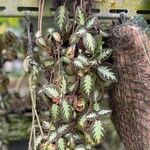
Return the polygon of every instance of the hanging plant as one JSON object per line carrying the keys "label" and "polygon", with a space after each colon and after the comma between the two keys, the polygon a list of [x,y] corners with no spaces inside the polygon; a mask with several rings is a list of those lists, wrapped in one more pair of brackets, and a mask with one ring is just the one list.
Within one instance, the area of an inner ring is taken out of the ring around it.
{"label": "hanging plant", "polygon": [[[56,10],[55,16],[56,28],[49,28],[47,31],[47,35],[42,36],[41,26],[36,34],[36,42],[39,48],[39,52],[35,52],[32,48],[32,54],[25,59],[24,64],[25,69],[30,71],[29,84],[31,93],[33,117],[30,138],[29,149],[53,149],[63,150],[70,149],[80,150],[91,149],[96,145],[101,143],[104,133],[104,129],[101,117],[108,114],[112,111],[102,109],[100,103],[104,96],[106,87],[112,83],[117,81],[117,78],[112,66],[105,62],[110,56],[113,50],[103,48],[102,34],[98,32],[99,24],[98,18],[91,16],[85,7],[84,2],[77,7],[75,7],[74,18],[69,19],[69,13],[66,8],[65,3]],[[36,97],[38,96],[42,97],[41,100],[45,100],[48,105],[50,118],[46,119],[42,126],[36,110]],[[37,120],[37,126],[36,124],[35,120]],[[40,88],[37,86],[40,85]],[[34,132],[39,131],[41,132]]]}

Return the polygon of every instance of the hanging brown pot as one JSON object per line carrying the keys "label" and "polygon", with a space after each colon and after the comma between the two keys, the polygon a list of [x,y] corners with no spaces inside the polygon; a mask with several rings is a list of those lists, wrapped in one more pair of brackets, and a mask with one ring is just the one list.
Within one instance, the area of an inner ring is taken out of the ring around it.
{"label": "hanging brown pot", "polygon": [[119,80],[117,84],[115,84],[113,89],[111,92],[111,98],[110,105],[112,109],[112,119],[117,131],[125,146],[126,150],[150,150],[150,39],[139,26],[135,25],[130,22],[116,27],[112,29],[111,33],[110,44],[115,50],[112,58],[113,62],[116,67],[118,71],[119,76]]}

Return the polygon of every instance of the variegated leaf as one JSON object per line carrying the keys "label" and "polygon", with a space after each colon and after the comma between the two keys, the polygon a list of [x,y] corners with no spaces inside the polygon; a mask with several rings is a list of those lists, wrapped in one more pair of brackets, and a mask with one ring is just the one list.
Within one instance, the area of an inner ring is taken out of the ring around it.
{"label": "variegated leaf", "polygon": [[88,96],[90,96],[90,94],[92,91],[94,85],[92,84],[94,83],[93,79],[91,75],[87,75],[83,76],[83,78],[81,80],[81,87],[83,92]]}
{"label": "variegated leaf", "polygon": [[74,150],[87,150],[85,145],[84,145],[80,144],[82,145],[77,145]]}
{"label": "variegated leaf", "polygon": [[101,107],[100,104],[100,102],[96,101],[94,101],[93,108],[96,112],[100,111]]}
{"label": "variegated leaf", "polygon": [[85,23],[85,15],[82,9],[83,8],[78,7],[76,11],[75,19],[78,25],[84,25]]}
{"label": "variegated leaf", "polygon": [[41,135],[39,136],[35,139],[35,143],[34,143],[37,150],[42,141],[42,136]]}
{"label": "variegated leaf", "polygon": [[77,59],[81,61],[84,65],[88,65],[89,61],[88,63],[88,58],[85,56],[81,54],[79,55],[78,55]]}
{"label": "variegated leaf", "polygon": [[60,116],[60,106],[56,104],[52,104],[50,111],[51,116],[54,121],[56,121]]}
{"label": "variegated leaf", "polygon": [[84,132],[85,138],[88,144],[89,143],[92,147],[92,145],[96,145],[95,144],[90,134],[85,132],[85,134]]}
{"label": "variegated leaf", "polygon": [[93,119],[97,117],[97,114],[94,112],[89,113],[86,117],[86,119]]}
{"label": "variegated leaf", "polygon": [[73,92],[77,87],[77,83],[70,83],[68,87],[69,92]]}
{"label": "variegated leaf", "polygon": [[63,100],[62,103],[62,113],[64,121],[67,122],[71,119],[73,112],[72,113],[72,108],[68,101],[67,100]]}
{"label": "variegated leaf", "polygon": [[75,34],[76,36],[82,38],[80,37],[84,37],[87,32],[85,28],[83,27],[78,27],[76,30]]}
{"label": "variegated leaf", "polygon": [[28,56],[24,59],[23,63],[23,67],[26,72],[30,71],[29,70],[29,65],[30,67],[29,62],[31,61],[31,57],[29,56]]}
{"label": "variegated leaf", "polygon": [[113,111],[109,110],[100,110],[98,113],[100,116],[109,114]]}
{"label": "variegated leaf", "polygon": [[55,14],[56,22],[60,30],[63,30],[64,29],[66,24],[67,24],[68,14],[68,13],[65,6],[63,5],[61,6],[57,9],[57,10]]}
{"label": "variegated leaf", "polygon": [[75,44],[79,41],[79,39],[76,34],[72,34],[69,39],[69,41],[70,45]]}
{"label": "variegated leaf", "polygon": [[58,128],[57,132],[59,133],[57,134],[62,134],[68,130],[69,125],[62,125],[62,126]]}
{"label": "variegated leaf", "polygon": [[116,75],[115,74],[113,70],[111,70],[113,69],[108,66],[107,66],[102,65],[98,67],[98,73],[101,78],[106,81],[108,80],[113,81],[117,81]]}
{"label": "variegated leaf", "polygon": [[96,101],[100,100],[102,96],[100,93],[100,91],[96,89],[93,93],[93,100]]}
{"label": "variegated leaf", "polygon": [[48,97],[53,98],[58,98],[60,95],[59,90],[55,85],[51,84],[47,84],[43,86],[42,89],[42,90]]}
{"label": "variegated leaf", "polygon": [[64,138],[59,138],[57,142],[57,146],[58,150],[66,150],[66,146],[67,146],[65,141]]}
{"label": "variegated leaf", "polygon": [[93,28],[94,26],[95,20],[96,22],[96,17],[92,17],[94,18],[89,18],[86,22],[86,28],[89,29]]}
{"label": "variegated leaf", "polygon": [[76,58],[74,61],[74,65],[78,68],[80,69],[84,69],[84,65],[83,62]]}
{"label": "variegated leaf", "polygon": [[112,53],[112,49],[102,49],[100,52],[99,57],[98,55],[98,60],[102,61],[106,60],[110,57]]}
{"label": "variegated leaf", "polygon": [[103,135],[104,130],[102,126],[102,124],[100,120],[95,120],[93,124],[91,126],[91,130],[94,141],[98,144],[100,143]]}
{"label": "variegated leaf", "polygon": [[87,122],[86,115],[83,115],[79,120],[78,123],[79,127],[83,128],[85,125],[86,120]]}
{"label": "variegated leaf", "polygon": [[51,142],[51,143],[56,141],[58,135],[57,132],[53,131],[51,131],[48,141]]}
{"label": "variegated leaf", "polygon": [[93,54],[94,53],[96,45],[96,41],[94,37],[89,33],[86,33],[86,34],[83,39],[83,43],[86,49],[90,50]]}
{"label": "variegated leaf", "polygon": [[66,78],[65,77],[65,76],[62,77],[61,86],[61,92],[64,94],[66,94],[67,82]]}

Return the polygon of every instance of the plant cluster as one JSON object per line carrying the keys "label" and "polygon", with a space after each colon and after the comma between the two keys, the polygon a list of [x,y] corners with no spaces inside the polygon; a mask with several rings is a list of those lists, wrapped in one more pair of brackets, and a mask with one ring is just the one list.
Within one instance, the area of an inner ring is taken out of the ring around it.
{"label": "plant cluster", "polygon": [[[67,150],[72,149],[78,150],[91,149],[97,144],[101,143],[104,131],[102,120],[102,116],[110,113],[110,110],[101,109],[101,100],[103,100],[105,93],[105,88],[109,86],[112,82],[116,82],[117,78],[112,67],[106,60],[110,57],[112,50],[107,48],[103,48],[102,34],[99,31],[100,24],[98,18],[91,16],[81,7],[77,7],[74,18],[69,18],[69,13],[64,4],[56,10],[55,16],[56,28],[49,28],[46,35],[42,35],[41,31],[36,32],[36,42],[39,48],[39,52],[34,49],[32,54],[26,57],[24,61],[24,67],[26,71],[30,71],[29,81],[29,85],[31,93],[33,116],[30,140],[29,149],[47,149]],[[36,99],[38,95],[47,103],[49,110],[49,118],[45,119],[42,126],[36,110]],[[35,53],[38,53],[35,58]],[[37,126],[35,121],[35,120],[37,120]]]}

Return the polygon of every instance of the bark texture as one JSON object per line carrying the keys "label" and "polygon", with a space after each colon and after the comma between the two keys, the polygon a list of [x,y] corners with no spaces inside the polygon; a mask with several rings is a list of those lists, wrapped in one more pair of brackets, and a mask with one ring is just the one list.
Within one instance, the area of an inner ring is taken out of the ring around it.
{"label": "bark texture", "polygon": [[119,82],[116,84],[111,92],[111,99],[110,104],[113,111],[112,115],[112,119],[118,133],[124,144],[126,150],[150,150],[150,39],[138,26],[131,24],[124,24],[126,25],[121,25],[112,29],[111,45],[115,49],[113,57],[113,62],[117,69],[119,77]]}

